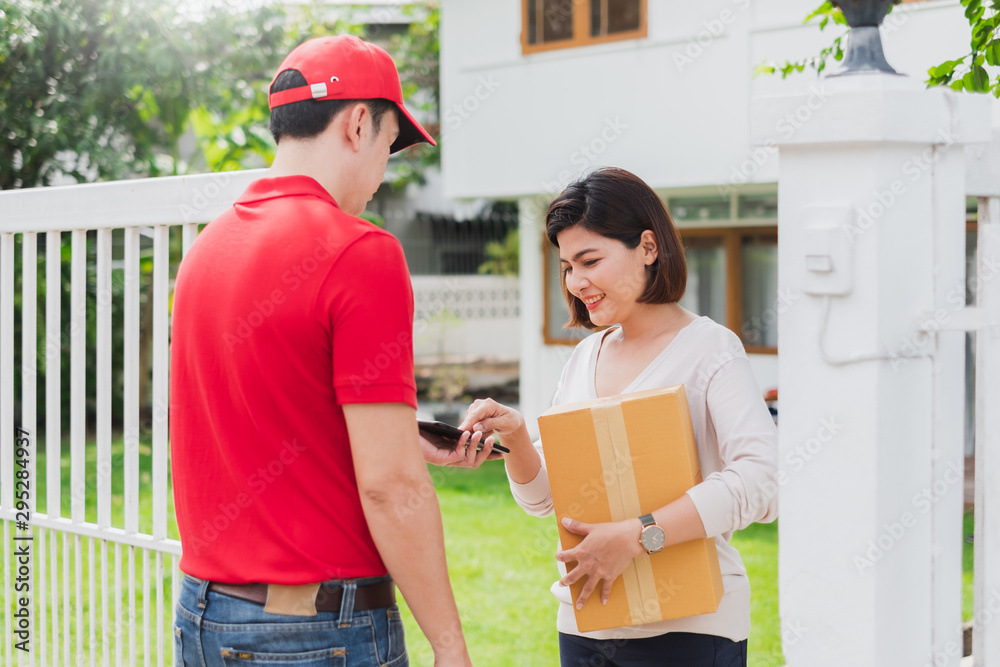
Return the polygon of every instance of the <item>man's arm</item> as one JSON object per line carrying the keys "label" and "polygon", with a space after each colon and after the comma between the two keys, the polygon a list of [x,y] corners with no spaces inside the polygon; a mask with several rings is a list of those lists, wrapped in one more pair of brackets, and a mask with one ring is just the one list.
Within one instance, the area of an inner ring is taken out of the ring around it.
{"label": "man's arm", "polygon": [[400,403],[370,403],[343,405],[362,505],[371,534],[385,564],[434,650],[436,667],[471,665],[447,571],[441,517],[436,494],[421,453],[414,408]]}

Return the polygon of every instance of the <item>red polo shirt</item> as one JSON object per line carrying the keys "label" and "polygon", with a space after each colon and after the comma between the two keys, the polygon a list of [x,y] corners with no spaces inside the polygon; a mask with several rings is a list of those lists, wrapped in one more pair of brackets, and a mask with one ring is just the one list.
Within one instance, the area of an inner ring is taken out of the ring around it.
{"label": "red polo shirt", "polygon": [[349,403],[399,402],[416,407],[412,346],[413,295],[402,247],[393,235],[341,211],[329,193],[309,176],[261,179],[253,183],[233,206],[204,229],[179,267],[172,312],[170,430],[175,506],[183,549],[180,569],[199,578],[232,583],[262,582],[292,585],[332,579],[384,575],[385,571],[362,512],[342,406]]}

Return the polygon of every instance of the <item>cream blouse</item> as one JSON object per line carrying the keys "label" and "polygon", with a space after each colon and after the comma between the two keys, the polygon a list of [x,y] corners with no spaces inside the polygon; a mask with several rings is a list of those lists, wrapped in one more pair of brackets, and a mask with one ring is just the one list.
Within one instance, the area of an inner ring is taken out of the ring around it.
{"label": "cream blouse", "polygon": [[[577,630],[569,589],[554,582],[551,590],[560,601],[557,622],[559,632],[601,639],[650,637],[670,632],[688,632],[716,635],[739,641],[748,638],[750,623],[750,586],[740,554],[729,542],[733,532],[756,522],[772,522],[776,517],[777,432],[741,343],[734,333],[706,317],[700,317],[681,329],[674,338],[622,393],[627,393],[681,384],[685,386],[704,481],[687,492],[697,509],[708,536],[716,540],[725,592],[717,612],[644,625],[583,633]],[[596,362],[604,332],[595,333],[579,343],[565,366],[552,405],[598,398],[595,389]],[[547,516],[554,511],[545,464],[543,442],[534,443],[542,458],[542,469],[532,481],[524,484],[509,482],[515,501],[530,515]],[[565,565],[558,563],[560,573],[565,575]]]}

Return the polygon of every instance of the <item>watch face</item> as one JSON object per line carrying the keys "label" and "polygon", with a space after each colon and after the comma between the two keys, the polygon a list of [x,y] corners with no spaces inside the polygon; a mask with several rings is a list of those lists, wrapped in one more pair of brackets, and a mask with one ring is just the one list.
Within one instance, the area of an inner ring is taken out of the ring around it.
{"label": "watch face", "polygon": [[657,551],[663,548],[665,540],[665,532],[658,526],[654,525],[645,528],[641,535],[642,546],[650,552]]}

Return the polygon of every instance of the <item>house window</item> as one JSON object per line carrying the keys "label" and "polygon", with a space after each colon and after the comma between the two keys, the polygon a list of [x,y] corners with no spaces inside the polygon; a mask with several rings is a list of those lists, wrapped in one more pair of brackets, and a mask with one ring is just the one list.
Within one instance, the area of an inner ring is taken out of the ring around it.
{"label": "house window", "polygon": [[522,49],[525,54],[546,50],[581,46],[618,40],[646,37],[646,0],[523,0]]}
{"label": "house window", "polygon": [[553,345],[557,344],[574,345],[592,332],[584,327],[572,329],[563,328],[569,319],[569,310],[562,292],[562,278],[558,253],[558,249],[543,237],[545,281],[544,306],[544,326],[543,337],[546,344]]}
{"label": "house window", "polygon": [[705,315],[729,328],[739,335],[747,351],[751,353],[777,353],[777,317],[781,307],[777,286],[777,227],[712,227],[680,230],[688,267],[688,284],[681,305],[699,315]]}

